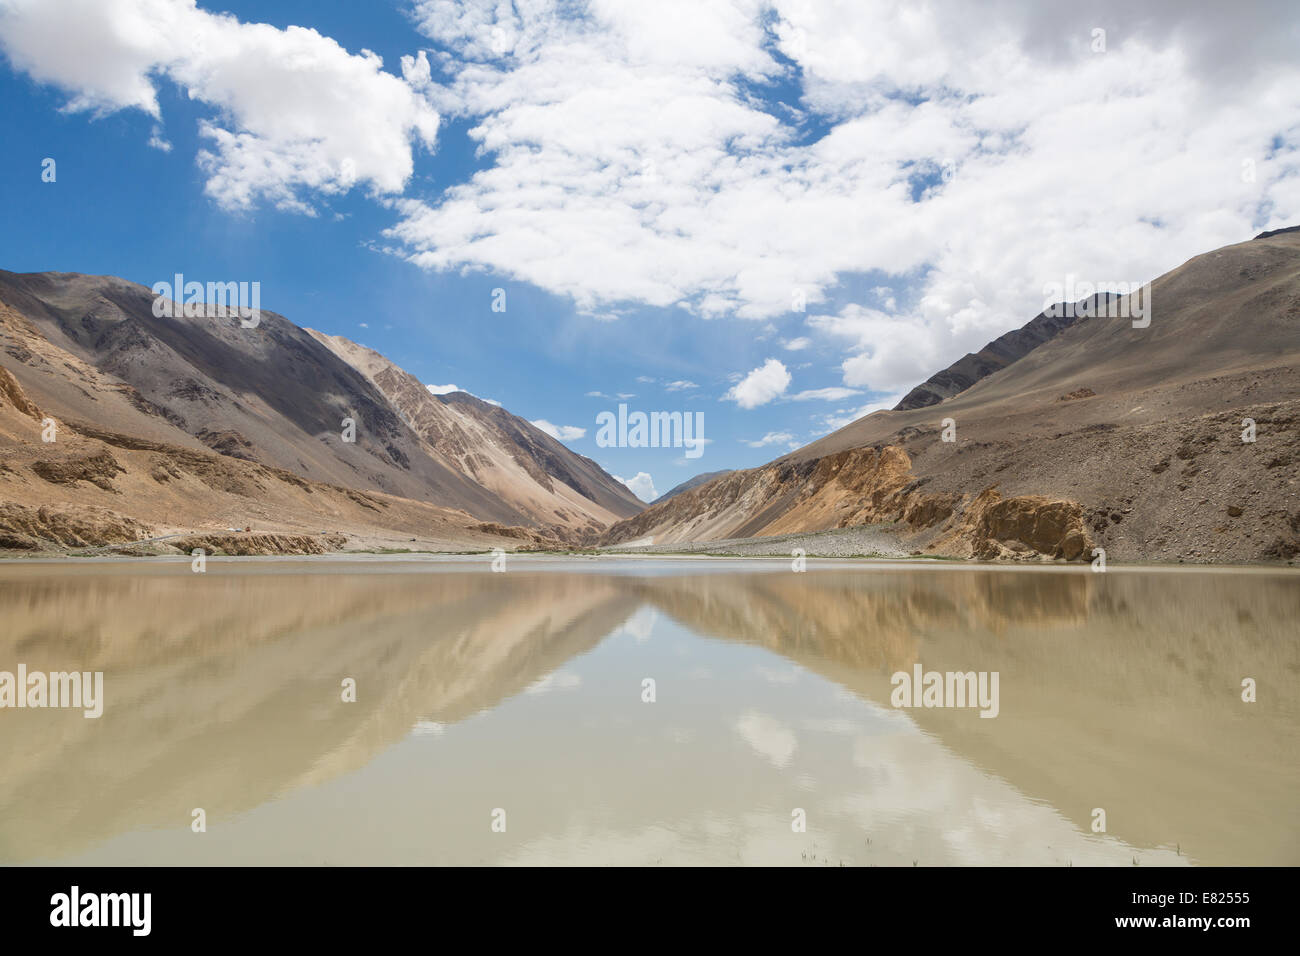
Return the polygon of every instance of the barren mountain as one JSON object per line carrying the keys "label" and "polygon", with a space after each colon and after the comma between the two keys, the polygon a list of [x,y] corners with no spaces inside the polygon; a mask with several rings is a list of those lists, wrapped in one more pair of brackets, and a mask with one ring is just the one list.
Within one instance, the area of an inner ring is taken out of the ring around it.
{"label": "barren mountain", "polygon": [[1098,546],[1113,560],[1233,562],[1294,560],[1300,550],[1300,232],[1281,232],[1197,256],[1151,283],[1151,324],[1137,329],[1130,318],[1101,313],[1075,324],[936,406],[877,412],[765,466],[724,476],[609,528],[601,543],[701,541],[889,523],[918,550],[965,556],[1087,559]]}
{"label": "barren mountain", "polygon": [[723,475],[730,473],[731,469],[724,469],[700,474],[680,483],[658,497],[652,504],[658,504],[686,491],[698,487]]}
{"label": "barren mountain", "polygon": [[331,336],[308,329],[308,333],[368,379],[409,427],[422,439],[430,456],[468,477],[523,513],[544,519],[545,524],[596,531],[617,520],[640,512],[642,505],[629,489],[603,471],[594,461],[575,453],[522,418],[462,391],[435,396],[416,378],[376,352],[340,336]]}
{"label": "barren mountain", "polygon": [[1060,314],[1041,313],[1021,328],[1008,332],[989,343],[977,353],[970,353],[914,388],[895,406],[894,411],[906,410],[934,405],[968,388],[976,382],[1019,359],[1107,302],[1110,295],[1095,296],[1076,305],[1086,305],[1087,309],[1060,310]]}
{"label": "barren mountain", "polygon": [[[59,541],[66,545],[136,540],[144,529],[224,531],[228,526],[333,531],[442,542],[527,541],[586,535],[641,508],[634,496],[598,467],[507,412],[461,395],[441,403],[390,362],[376,381],[314,335],[265,310],[255,328],[244,328],[236,317],[155,317],[151,290],[119,279],[71,274],[0,274],[0,441],[4,449],[0,502],[10,516],[0,524],[16,542]],[[106,510],[75,536],[61,535],[48,520],[20,518],[14,508]],[[403,400],[400,384],[428,398],[436,409]],[[46,418],[57,422],[55,439],[43,441]],[[239,500],[214,500],[213,491]]]}

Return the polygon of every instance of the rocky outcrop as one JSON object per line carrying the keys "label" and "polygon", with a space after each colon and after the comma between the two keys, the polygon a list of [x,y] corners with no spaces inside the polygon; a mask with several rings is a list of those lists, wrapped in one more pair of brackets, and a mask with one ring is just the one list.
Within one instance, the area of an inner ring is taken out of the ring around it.
{"label": "rocky outcrop", "polygon": [[42,415],[36,405],[29,400],[21,386],[9,370],[0,365],[0,400],[14,408],[21,413],[39,421]]}
{"label": "rocky outcrop", "polygon": [[772,536],[795,532],[894,524],[930,554],[982,559],[1082,559],[1092,546],[1079,503],[1036,495],[1004,497],[992,486],[975,495],[925,491],[927,480],[914,476],[910,456],[899,446],[886,447],[853,449],[803,463],[783,461],[757,469],[735,473],[677,496],[609,529],[599,541],[604,545],[619,544],[667,534],[666,540],[699,540]]}
{"label": "rocky outcrop", "polygon": [[1083,509],[1075,502],[1032,495],[1004,498],[993,488],[982,492],[965,506],[960,523],[948,533],[939,545],[945,551],[984,560],[1013,559],[1042,556],[1072,561],[1087,557],[1093,544],[1085,527]]}
{"label": "rocky outcrop", "polygon": [[308,555],[323,554],[339,550],[347,541],[346,536],[335,534],[312,535],[284,533],[229,533],[225,534],[199,534],[169,541],[168,545],[186,553],[201,549],[208,554],[235,555]]}
{"label": "rocky outcrop", "polygon": [[34,462],[31,467],[33,472],[45,480],[55,484],[73,484],[79,481],[85,481],[105,490],[112,491],[114,478],[125,470],[107,448],[101,448],[93,453],[46,459]]}
{"label": "rocky outcrop", "polygon": [[50,507],[32,508],[12,503],[0,504],[0,547],[21,550],[38,550],[53,544],[64,547],[86,547],[133,542],[149,536],[152,532],[148,526],[107,509],[87,507],[62,509]]}
{"label": "rocky outcrop", "polygon": [[494,523],[480,523],[472,526],[471,530],[498,537],[516,539],[536,548],[549,549],[557,549],[577,542],[570,540],[569,535],[565,533],[567,529],[548,529],[540,530],[519,526],[507,526]]}

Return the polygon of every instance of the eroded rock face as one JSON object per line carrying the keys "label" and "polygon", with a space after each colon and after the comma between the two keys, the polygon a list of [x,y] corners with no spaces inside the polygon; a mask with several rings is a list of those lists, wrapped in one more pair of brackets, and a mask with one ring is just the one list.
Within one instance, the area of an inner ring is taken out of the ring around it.
{"label": "eroded rock face", "polygon": [[45,480],[57,484],[73,484],[79,481],[86,481],[108,491],[114,490],[112,480],[125,470],[107,448],[103,447],[91,454],[47,459],[32,463],[32,471]]}
{"label": "eroded rock face", "polygon": [[5,367],[0,367],[0,400],[10,405],[23,414],[37,420],[41,420],[41,414],[37,406],[28,399],[24,391],[12,374]]}
{"label": "eroded rock face", "polygon": [[568,529],[546,529],[540,530],[518,526],[507,526],[496,523],[482,523],[472,526],[472,530],[501,537],[519,539],[528,545],[540,548],[561,548],[568,543]]}
{"label": "eroded rock face", "polygon": [[218,553],[228,555],[297,555],[322,554],[338,550],[346,543],[346,537],[337,534],[313,535],[281,533],[253,533],[233,534],[196,535],[172,540],[167,543],[185,553],[201,548],[208,554]]}
{"label": "eroded rock face", "polygon": [[146,525],[103,508],[31,508],[12,503],[0,504],[0,535],[7,543],[2,546],[26,550],[35,550],[50,542],[67,547],[83,547],[132,542],[151,535],[151,529]]}
{"label": "eroded rock face", "polygon": [[693,533],[702,528],[713,532],[700,538],[755,537],[902,522],[906,534],[928,533],[928,553],[969,558],[1022,560],[1048,558],[1080,560],[1092,549],[1081,506],[1074,501],[1030,495],[1005,498],[992,486],[976,495],[924,491],[925,481],[914,475],[910,456],[898,445],[852,449],[801,463],[781,462],[744,472],[736,472],[680,495],[608,530],[600,543],[615,544],[652,535],[666,527]]}
{"label": "eroded rock face", "polygon": [[1076,502],[1033,495],[1004,498],[992,487],[982,492],[966,505],[960,525],[944,540],[959,552],[968,548],[969,555],[984,560],[1025,556],[1026,552],[1073,561],[1083,557],[1091,550],[1091,540],[1085,527],[1083,510]]}

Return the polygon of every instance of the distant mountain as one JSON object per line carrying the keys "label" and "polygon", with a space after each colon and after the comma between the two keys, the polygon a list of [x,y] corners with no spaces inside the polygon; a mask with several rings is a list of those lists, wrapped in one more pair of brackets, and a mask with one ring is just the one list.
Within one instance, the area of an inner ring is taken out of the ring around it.
{"label": "distant mountain", "polygon": [[685,491],[692,489],[708,482],[720,476],[731,473],[731,469],[722,469],[697,475],[675,486],[654,500],[651,504],[659,504]]}
{"label": "distant mountain", "polygon": [[970,353],[914,388],[894,408],[895,412],[934,405],[963,391],[980,380],[1009,365],[1087,316],[1090,311],[1112,298],[1108,292],[1079,301],[1074,308],[1053,310],[1053,314],[1041,313],[1021,328],[1008,332],[989,343],[977,353]]}
{"label": "distant mountain", "polygon": [[[27,460],[34,468],[56,467],[78,441],[134,441],[204,460],[214,455],[226,462],[215,470],[250,476],[259,468],[294,476],[305,487],[315,484],[387,496],[461,513],[460,523],[536,529],[537,533],[575,539],[640,510],[643,505],[622,485],[591,462],[508,412],[464,395],[435,398],[410,375],[368,349],[303,329],[265,309],[256,328],[246,328],[234,317],[155,317],[151,289],[116,278],[66,273],[18,274],[0,271],[0,363],[23,402],[65,426],[64,442],[46,443],[26,432],[25,413],[13,421],[5,460]],[[154,503],[123,500],[110,474],[97,485],[74,480],[63,490],[77,490],[77,505],[107,508],[126,518],[151,512]],[[53,502],[51,483],[12,469],[0,475],[0,502]],[[246,526],[236,515],[260,512],[251,503],[233,506],[232,516],[208,524]],[[205,513],[199,496],[174,512],[193,522]],[[305,525],[328,527],[329,511]],[[20,492],[17,478],[37,483]]]}
{"label": "distant mountain", "polygon": [[1300,558],[1300,506],[1295,486],[1300,444],[1300,231],[1289,230],[1199,255],[1150,283],[1151,321],[1141,328],[1114,309],[1055,330],[1040,327],[1018,341],[1046,340],[946,398],[940,407],[927,405],[876,412],[765,466],[725,475],[656,504],[606,530],[600,542],[609,546],[650,539],[659,544],[810,532],[872,524],[885,526],[916,551],[970,557],[1091,559],[1097,546],[1112,560],[1247,562],[1294,561]]}
{"label": "distant mountain", "polygon": [[1266,239],[1285,234],[1300,232],[1300,226],[1292,226],[1269,231],[1260,232],[1254,239]]}

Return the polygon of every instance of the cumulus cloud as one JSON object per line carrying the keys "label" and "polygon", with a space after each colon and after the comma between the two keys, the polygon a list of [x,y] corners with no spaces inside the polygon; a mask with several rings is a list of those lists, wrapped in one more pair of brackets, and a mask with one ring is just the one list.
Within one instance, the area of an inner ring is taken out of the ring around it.
{"label": "cumulus cloud", "polygon": [[[207,192],[226,208],[245,209],[261,201],[309,213],[318,199],[359,187],[384,198],[394,216],[386,247],[428,270],[491,271],[569,298],[587,314],[610,318],[642,305],[775,323],[801,296],[808,328],[842,344],[844,386],[890,392],[914,383],[1040,311],[1044,285],[1072,273],[1093,282],[1145,281],[1208,249],[1300,220],[1300,7],[1282,1],[1223,6],[1163,0],[1095,0],[1084,6],[995,0],[979,7],[956,0],[670,0],[648,5],[599,0],[416,0],[413,19],[438,52],[404,57],[394,74],[370,51],[351,52],[312,29],[271,27],[201,10],[193,0],[0,0],[0,47],[17,69],[68,92],[71,111],[139,110],[156,122],[149,140],[166,150],[159,87],[170,82],[213,110],[199,128]],[[465,121],[482,162],[469,179],[426,195],[407,194],[417,150],[434,146],[441,115]],[[788,350],[808,349],[812,338],[801,333],[783,343]],[[1104,53],[1092,47],[1096,28],[1107,30]]]}
{"label": "cumulus cloud", "polygon": [[[190,98],[211,105],[215,115],[200,122],[199,134],[206,144],[197,157],[209,195],[225,208],[246,209],[261,199],[298,212],[314,212],[309,193],[336,194],[365,183],[374,194],[399,194],[412,174],[414,143],[433,148],[440,116],[418,86],[428,81],[429,67],[425,54],[403,59],[403,78],[384,71],[381,58],[367,50],[351,54],[333,39],[304,27],[277,28],[200,10],[193,0],[4,0],[0,5],[0,46],[14,67],[70,93],[66,110],[101,113],[134,108],[162,121],[158,90],[164,80],[178,85]],[[155,126],[149,144],[165,151],[171,147]]]}
{"label": "cumulus cloud", "polygon": [[544,419],[538,419],[530,423],[553,438],[562,441],[569,441],[579,439],[585,436],[587,430],[581,427],[564,425],[555,425]]}
{"label": "cumulus cloud", "polygon": [[784,365],[777,359],[769,358],[763,365],[747,374],[725,393],[723,399],[735,401],[741,408],[751,409],[763,405],[784,394],[791,380],[791,376]]}
{"label": "cumulus cloud", "polygon": [[627,479],[615,475],[611,476],[626,486],[643,502],[651,502],[660,496],[655,488],[652,476],[645,472],[638,472],[634,477]]}
{"label": "cumulus cloud", "polygon": [[[891,315],[872,308],[851,304],[834,315],[816,315],[808,319],[810,325],[843,342],[850,354],[840,365],[846,385],[890,389],[923,381],[942,365],[944,337],[917,334],[928,326],[925,314]],[[1023,324],[1027,317],[1015,324]]]}
{"label": "cumulus cloud", "polygon": [[[1293,57],[1300,15],[1294,5],[1268,3],[1222,9],[1163,0],[1099,0],[1084,7],[999,0],[987,9],[952,0],[786,0],[656,4],[429,2],[416,6],[422,30],[452,51],[441,109],[466,118],[490,165],[433,200],[403,200],[390,236],[412,261],[430,269],[481,269],[512,275],[602,312],[630,303],[763,320],[789,314],[795,289],[846,349],[844,385],[889,390],[917,381],[1040,311],[1043,285],[1072,273],[1117,281],[1148,280],[1200,252],[1300,218],[1300,65]],[[825,307],[846,277],[868,275],[876,291],[849,309]],[[766,92],[776,80],[795,88],[795,97],[775,103]],[[1108,30],[1105,53],[1091,49],[1095,27]],[[1246,158],[1256,163],[1254,182],[1240,175]],[[786,348],[808,347],[799,335]]]}

